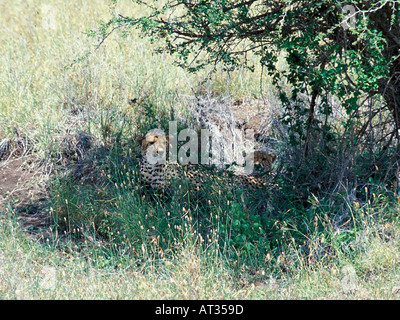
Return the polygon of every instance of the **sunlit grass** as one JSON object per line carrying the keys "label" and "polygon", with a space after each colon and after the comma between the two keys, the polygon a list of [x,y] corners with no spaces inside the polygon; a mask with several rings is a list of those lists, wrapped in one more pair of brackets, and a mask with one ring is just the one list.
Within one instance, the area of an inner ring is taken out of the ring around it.
{"label": "sunlit grass", "polygon": [[[258,270],[255,275],[250,275],[251,270],[242,269],[241,276],[225,263],[224,257],[217,254],[209,254],[192,246],[183,246],[180,253],[168,259],[154,260],[150,252],[143,252],[141,261],[116,254],[108,255],[93,243],[88,243],[79,251],[73,249],[74,245],[64,238],[64,249],[54,248],[54,239],[37,239],[30,237],[17,226],[13,220],[2,218],[0,222],[0,263],[0,298],[5,299],[399,299],[398,290],[400,283],[398,261],[399,238],[395,237],[390,243],[382,244],[380,237],[372,237],[368,242],[369,249],[355,248],[360,251],[353,261],[337,260],[329,264],[316,263],[296,269],[291,269],[283,276],[277,277],[266,270]],[[399,226],[391,225],[392,230],[399,230]],[[256,278],[263,279],[254,282]]]}
{"label": "sunlit grass", "polygon": [[[29,135],[41,137],[39,129],[49,128],[51,132],[65,130],[68,125],[68,111],[71,106],[82,106],[101,109],[106,108],[115,108],[126,111],[128,98],[149,94],[154,97],[154,103],[163,107],[177,106],[183,107],[178,94],[183,96],[192,94],[197,85],[207,79],[208,72],[194,76],[173,65],[173,58],[165,54],[155,54],[153,45],[146,39],[139,38],[137,31],[132,31],[125,39],[117,32],[109,37],[101,47],[95,50],[99,40],[86,37],[84,32],[97,27],[99,22],[110,17],[111,12],[107,1],[76,2],[58,1],[47,2],[39,1],[17,1],[10,4],[2,3],[0,17],[0,63],[5,67],[0,70],[0,116],[1,130],[9,134],[12,126],[22,127]],[[214,76],[214,81],[207,84],[224,93],[231,92],[258,93],[259,81],[254,80],[253,73],[244,71],[230,75],[222,74]],[[129,1],[119,1],[114,13],[132,14],[141,12]],[[88,52],[92,53],[80,62],[73,64],[76,60],[85,56]]]}
{"label": "sunlit grass", "polygon": [[[362,206],[341,200],[350,213],[336,226],[335,213],[342,214],[337,206],[314,199],[308,211],[299,210],[294,202],[290,211],[265,215],[262,222],[266,233],[260,236],[254,232],[243,240],[240,236],[260,222],[254,217],[250,223],[243,210],[239,195],[221,191],[211,184],[207,186],[207,195],[199,193],[195,199],[176,186],[174,195],[162,196],[143,191],[141,185],[135,182],[135,163],[125,163],[118,158],[123,154],[112,151],[95,163],[104,184],[80,184],[67,175],[52,180],[48,212],[55,218],[55,225],[41,235],[31,236],[18,225],[16,213],[4,208],[0,216],[0,298],[9,299],[296,299],[398,298],[395,288],[400,286],[399,270],[400,228],[394,216],[398,215],[398,203],[389,196],[383,197],[375,205],[367,204]],[[59,145],[59,137],[66,133],[82,130],[91,134],[100,145],[116,130],[123,129],[125,142],[133,149],[133,133],[138,128],[121,128],[121,120],[125,117],[135,123],[136,112],[127,103],[128,99],[139,97],[147,99],[162,119],[164,110],[185,108],[185,98],[200,91],[232,97],[260,97],[261,93],[272,96],[275,92],[267,77],[260,83],[260,69],[253,73],[240,69],[230,74],[219,71],[209,77],[208,69],[194,76],[173,65],[173,56],[154,54],[154,45],[134,32],[123,38],[117,31],[98,49],[96,39],[88,38],[83,32],[98,26],[98,22],[111,16],[110,1],[43,1],[33,0],[0,3],[0,138],[13,135],[14,125],[35,140],[35,151],[40,159],[48,157]],[[119,1],[114,13],[139,14],[138,8],[129,1]],[[266,204],[269,200],[264,197],[254,205]],[[87,58],[74,63],[89,52]]]}

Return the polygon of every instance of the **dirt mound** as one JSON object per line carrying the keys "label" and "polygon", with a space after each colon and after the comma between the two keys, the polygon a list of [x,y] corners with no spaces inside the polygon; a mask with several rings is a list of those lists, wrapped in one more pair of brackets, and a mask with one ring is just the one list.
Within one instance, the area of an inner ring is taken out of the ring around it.
{"label": "dirt mound", "polygon": [[8,199],[12,198],[17,199],[25,198],[26,194],[25,192],[27,188],[26,182],[32,180],[32,175],[29,171],[24,168],[24,161],[25,160],[22,158],[7,161],[0,169],[0,203],[4,203]]}
{"label": "dirt mound", "polygon": [[0,212],[6,208],[8,204],[11,204],[11,208],[18,213],[18,219],[25,228],[30,229],[40,227],[40,228],[48,226],[50,222],[50,218],[47,214],[43,213],[44,205],[44,201],[46,198],[45,192],[39,183],[40,177],[37,171],[30,168],[30,160],[24,157],[10,159],[5,162],[0,162]]}

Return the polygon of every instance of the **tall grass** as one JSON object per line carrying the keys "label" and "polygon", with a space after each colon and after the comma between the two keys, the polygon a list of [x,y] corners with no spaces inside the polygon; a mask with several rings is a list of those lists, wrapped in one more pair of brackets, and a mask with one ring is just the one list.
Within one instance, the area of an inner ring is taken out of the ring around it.
{"label": "tall grass", "polygon": [[[18,226],[12,213],[0,219],[0,261],[0,297],[6,299],[199,299],[397,299],[400,279],[398,275],[399,247],[399,226],[397,220],[385,223],[370,220],[379,215],[376,208],[363,208],[363,214],[370,216],[367,220],[350,221],[364,224],[364,229],[349,241],[343,241],[343,233],[326,232],[325,237],[330,234],[335,240],[323,239],[322,234],[311,235],[302,249],[290,245],[290,239],[275,264],[285,268],[284,272],[273,272],[274,268],[250,268],[244,264],[232,264],[216,249],[216,243],[211,241],[209,249],[204,249],[188,239],[186,243],[180,243],[180,250],[163,260],[158,253],[145,246],[139,249],[140,253],[135,257],[98,238],[90,230],[53,233],[37,238],[30,236]],[[77,242],[73,239],[78,232],[85,233],[85,240]],[[333,245],[328,256],[323,253],[329,243]]]}
{"label": "tall grass", "polygon": [[[218,72],[210,78],[207,70],[197,75],[190,75],[173,65],[173,57],[153,54],[154,45],[134,32],[124,36],[116,32],[96,51],[96,41],[81,33],[95,27],[112,13],[141,14],[129,1],[119,1],[116,7],[104,1],[42,1],[32,0],[0,4],[0,124],[0,137],[13,136],[13,127],[17,127],[35,141],[35,155],[42,160],[58,163],[49,182],[49,199],[46,211],[54,220],[52,227],[30,235],[18,223],[17,214],[10,205],[0,210],[0,298],[11,299],[132,298],[195,299],[364,298],[398,298],[399,224],[397,219],[399,204],[395,194],[379,186],[355,197],[350,191],[331,195],[302,198],[302,190],[294,190],[289,181],[279,176],[272,177],[268,189],[253,193],[236,187],[216,175],[195,193],[189,180],[179,179],[165,192],[149,190],[138,180],[138,149],[134,135],[146,132],[148,126],[161,125],[169,120],[171,107],[178,113],[185,108],[186,97],[202,91],[236,98],[261,95],[259,75],[242,70],[229,74]],[[65,136],[79,132],[87,133],[93,140],[84,157],[71,160],[65,149]],[[265,76],[261,93],[273,96],[274,90]],[[130,98],[141,102],[135,106],[127,104]],[[84,60],[73,62],[92,51]],[[59,168],[60,158],[66,161]]]}
{"label": "tall grass", "polygon": [[[102,1],[93,1],[89,3],[82,1],[70,2],[17,1],[12,4],[2,3],[1,8],[0,43],[1,63],[4,67],[0,72],[0,88],[2,93],[0,97],[1,130],[11,135],[11,126],[23,127],[27,133],[43,142],[43,149],[48,146],[43,136],[50,132],[65,131],[68,126],[69,110],[114,108],[119,111],[128,109],[127,99],[147,95],[151,95],[155,104],[161,108],[181,105],[177,95],[192,94],[198,83],[206,79],[207,73],[195,76],[189,75],[179,68],[173,65],[173,58],[167,55],[157,55],[153,53],[154,46],[146,39],[139,38],[137,33],[133,32],[122,38],[118,32],[111,36],[105,44],[95,51],[98,42],[83,33],[96,27],[99,21],[107,19],[110,15],[110,3]],[[253,80],[252,74],[243,72],[229,76],[232,80],[227,80],[224,74],[219,75],[219,90],[228,90],[236,92],[257,91],[258,82]],[[140,10],[129,1],[119,1],[114,13],[133,14],[140,14]],[[89,52],[93,53],[78,63],[73,64]]]}

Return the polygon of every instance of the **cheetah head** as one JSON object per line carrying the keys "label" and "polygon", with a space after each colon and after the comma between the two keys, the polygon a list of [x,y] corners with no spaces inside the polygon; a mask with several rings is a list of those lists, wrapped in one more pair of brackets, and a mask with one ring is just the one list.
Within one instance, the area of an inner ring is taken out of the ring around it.
{"label": "cheetah head", "polygon": [[160,160],[164,160],[165,162],[168,142],[168,138],[162,130],[154,129],[145,135],[147,136],[137,138],[137,142],[140,143],[142,156],[146,158],[150,162],[156,163]]}
{"label": "cheetah head", "polygon": [[272,153],[268,153],[264,151],[255,151],[254,154],[254,163],[255,165],[259,165],[266,171],[270,171],[272,167],[272,165],[275,161],[277,157],[276,154]]}

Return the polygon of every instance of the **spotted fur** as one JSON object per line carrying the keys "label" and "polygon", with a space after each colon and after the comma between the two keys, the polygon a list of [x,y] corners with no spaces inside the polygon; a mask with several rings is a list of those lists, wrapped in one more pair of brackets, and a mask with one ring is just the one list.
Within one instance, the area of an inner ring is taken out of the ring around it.
{"label": "spotted fur", "polygon": [[143,182],[155,189],[165,187],[167,183],[176,178],[180,178],[184,177],[189,179],[199,188],[203,185],[205,181],[217,177],[222,180],[233,180],[233,183],[252,188],[263,188],[266,184],[266,177],[262,174],[271,170],[273,164],[277,157],[275,154],[262,151],[254,151],[254,164],[262,169],[250,175],[246,174],[230,174],[227,172],[220,172],[216,175],[210,168],[202,165],[184,165],[165,163],[153,163],[149,158],[158,156],[165,159],[169,142],[167,137],[163,133],[151,132],[144,137],[140,137],[137,141],[141,146],[142,161],[140,167],[140,175]]}

